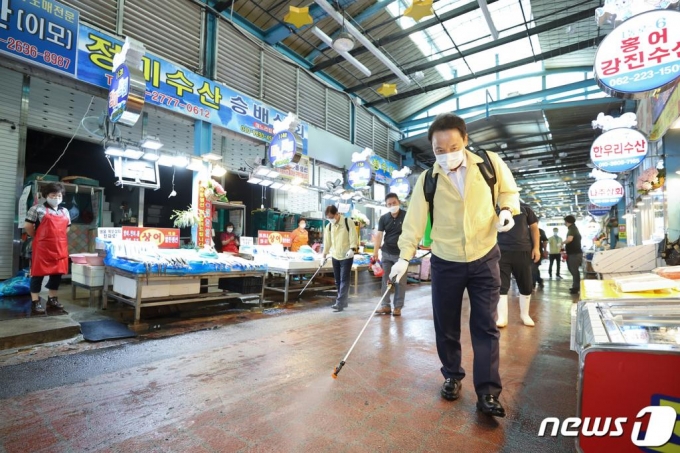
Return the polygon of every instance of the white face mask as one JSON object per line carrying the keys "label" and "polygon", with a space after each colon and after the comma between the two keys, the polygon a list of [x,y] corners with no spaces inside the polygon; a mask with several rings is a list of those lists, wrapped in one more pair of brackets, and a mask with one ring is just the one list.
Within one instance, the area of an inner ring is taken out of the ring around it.
{"label": "white face mask", "polygon": [[328,219],[331,224],[334,224],[338,221],[334,218],[330,218],[332,219]]}
{"label": "white face mask", "polygon": [[299,227],[300,229],[304,229],[306,228],[306,224],[302,223],[300,225],[299,223]]}
{"label": "white face mask", "polygon": [[227,232],[231,233],[232,231],[233,233],[233,228],[227,228]]}
{"label": "white face mask", "polygon": [[49,205],[53,208],[56,208],[62,201],[62,197],[59,197],[55,198],[47,198],[46,200]]}
{"label": "white face mask", "polygon": [[464,150],[462,149],[460,150],[444,154],[435,155],[437,163],[446,171],[450,171],[459,167],[463,161],[464,157]]}
{"label": "white face mask", "polygon": [[400,208],[399,206],[391,206],[389,209],[392,214],[395,214],[399,212]]}

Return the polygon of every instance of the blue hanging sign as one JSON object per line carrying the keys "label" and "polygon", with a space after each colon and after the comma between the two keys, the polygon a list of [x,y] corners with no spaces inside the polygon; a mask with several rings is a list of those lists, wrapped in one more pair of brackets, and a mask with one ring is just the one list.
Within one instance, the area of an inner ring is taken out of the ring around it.
{"label": "blue hanging sign", "polygon": [[123,64],[115,70],[111,85],[109,92],[109,98],[108,113],[109,117],[112,122],[118,122],[126,111],[126,107],[130,90],[130,74],[127,65]]}
{"label": "blue hanging sign", "polygon": [[[248,97],[218,82],[205,78],[182,67],[173,64],[148,53],[142,57],[142,71],[146,85],[145,102],[197,120],[201,120],[265,142],[270,143],[274,136],[273,121],[282,121],[289,113],[280,111]],[[79,33],[78,48],[78,79],[82,81],[108,90],[113,80],[113,57],[122,50],[123,41],[81,24]],[[302,139],[302,154],[307,154],[308,126],[301,122],[295,132]]]}
{"label": "blue hanging sign", "polygon": [[680,53],[677,48],[677,44],[680,40],[680,12],[671,10],[655,10],[636,15],[625,21],[608,34],[598,47],[595,60],[594,71],[597,83],[607,94],[622,98],[642,99],[675,86],[680,75]]}
{"label": "blue hanging sign", "polygon": [[648,151],[648,140],[642,133],[634,129],[624,128],[617,128],[608,131],[599,136],[593,143],[591,147],[590,156],[594,165],[601,170],[613,173],[623,172],[636,168],[646,158]]}
{"label": "blue hanging sign", "polygon": [[595,182],[589,189],[588,195],[591,203],[597,206],[607,208],[611,207],[617,204],[624,195],[624,188],[618,181],[609,179],[603,179]]}
{"label": "blue hanging sign", "polygon": [[30,1],[6,0],[0,0],[0,52],[19,58],[49,69],[72,76],[76,75],[76,64],[78,40],[79,11],[53,0],[34,0]]}
{"label": "blue hanging sign", "polygon": [[377,155],[373,155],[369,159],[373,169],[376,181],[382,183],[387,183],[390,181],[392,173],[399,170],[399,167],[395,164]]}
{"label": "blue hanging sign", "polygon": [[399,198],[402,201],[406,200],[410,193],[411,187],[408,179],[403,177],[393,179],[389,186],[389,191],[396,194]]}
{"label": "blue hanging sign", "polygon": [[291,131],[283,131],[274,135],[269,148],[269,156],[272,166],[277,168],[289,166],[294,160],[296,153],[296,146],[297,144],[295,136]]}
{"label": "blue hanging sign", "polygon": [[601,207],[591,203],[588,207],[588,211],[592,216],[597,217],[603,217],[607,215],[610,211],[611,209],[608,207]]}
{"label": "blue hanging sign", "polygon": [[373,178],[373,171],[371,164],[367,161],[362,161],[358,162],[355,162],[350,168],[348,172],[348,184],[355,190],[361,189],[367,187]]}

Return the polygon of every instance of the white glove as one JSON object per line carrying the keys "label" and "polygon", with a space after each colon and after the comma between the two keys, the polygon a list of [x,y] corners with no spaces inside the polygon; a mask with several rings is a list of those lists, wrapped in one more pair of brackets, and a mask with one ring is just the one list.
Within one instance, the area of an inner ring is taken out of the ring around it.
{"label": "white glove", "polygon": [[408,260],[403,259],[399,259],[392,267],[389,275],[390,281],[399,282],[407,271],[409,264]]}
{"label": "white glove", "polygon": [[345,256],[345,259],[350,259],[354,257],[354,251],[350,249],[348,251]]}
{"label": "white glove", "polygon": [[501,210],[498,216],[499,221],[496,227],[498,232],[506,232],[510,230],[515,224],[512,213],[508,210]]}

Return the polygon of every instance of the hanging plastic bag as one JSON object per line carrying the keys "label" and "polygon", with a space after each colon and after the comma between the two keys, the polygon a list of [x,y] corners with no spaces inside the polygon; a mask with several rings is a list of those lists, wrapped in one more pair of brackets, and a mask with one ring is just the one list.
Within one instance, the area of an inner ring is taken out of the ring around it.
{"label": "hanging plastic bag", "polygon": [[375,263],[371,265],[371,269],[375,277],[382,277],[384,273],[384,271],[382,267],[379,262],[375,262]]}

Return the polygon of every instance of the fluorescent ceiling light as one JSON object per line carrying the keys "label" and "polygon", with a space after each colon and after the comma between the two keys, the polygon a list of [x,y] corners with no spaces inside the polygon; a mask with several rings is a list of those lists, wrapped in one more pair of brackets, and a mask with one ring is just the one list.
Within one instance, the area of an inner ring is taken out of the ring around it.
{"label": "fluorescent ceiling light", "polygon": [[185,167],[188,169],[194,171],[201,171],[205,169],[205,167],[202,160],[200,159],[192,158],[190,164]]}
{"label": "fluorescent ceiling light", "polygon": [[260,168],[256,169],[255,174],[261,176],[266,176],[269,174],[270,170],[269,168],[265,167],[258,167]]}
{"label": "fluorescent ceiling light", "polygon": [[283,191],[288,191],[290,190],[292,186],[289,184],[285,184],[279,189]]}
{"label": "fluorescent ceiling light", "polygon": [[338,54],[342,56],[345,60],[354,66],[367,77],[370,77],[372,74],[370,70],[355,58],[347,52],[335,48],[333,40],[317,27],[313,27],[312,31],[317,37],[329,47],[334,48]]}
{"label": "fluorescent ceiling light", "polygon": [[251,177],[250,177],[247,182],[253,184],[259,184],[262,180],[261,178]]}
{"label": "fluorescent ceiling light", "polygon": [[327,193],[322,196],[322,199],[329,199],[333,198],[333,195],[329,193]]}
{"label": "fluorescent ceiling light", "polygon": [[279,182],[273,182],[275,183],[271,184],[270,188],[275,189],[281,189],[279,188],[283,187],[283,183]]}
{"label": "fluorescent ceiling light", "polygon": [[266,179],[262,180],[257,184],[267,187],[273,184],[273,181]]}
{"label": "fluorescent ceiling light", "polygon": [[161,156],[158,153],[154,152],[145,152],[143,156],[142,155],[142,159],[149,161],[155,161],[159,160]]}
{"label": "fluorescent ceiling light", "polygon": [[162,166],[167,166],[169,167],[174,165],[175,160],[175,156],[168,155],[166,154],[162,154],[158,160],[158,164]]}
{"label": "fluorescent ceiling light", "polygon": [[303,180],[301,178],[297,177],[295,177],[292,181],[291,183],[294,185],[298,185],[302,184]]}
{"label": "fluorescent ceiling light", "polygon": [[211,174],[216,177],[220,177],[225,175],[227,171],[223,166],[217,165],[213,167]]}
{"label": "fluorescent ceiling light", "polygon": [[201,157],[205,160],[213,161],[217,161],[222,160],[222,155],[217,153],[209,152],[207,153],[201,155]]}
{"label": "fluorescent ceiling light", "polygon": [[147,137],[140,143],[140,147],[149,149],[156,150],[160,149],[163,145],[159,140],[153,137]]}
{"label": "fluorescent ceiling light", "polygon": [[117,145],[109,145],[105,150],[105,155],[112,156],[117,156],[115,157],[121,156],[121,158],[124,154],[124,149],[121,147]]}
{"label": "fluorescent ceiling light", "polygon": [[341,193],[345,192],[345,189],[341,186],[336,188],[333,190],[333,193],[337,194],[341,194]]}
{"label": "fluorescent ceiling light", "polygon": [[173,165],[179,168],[185,168],[188,164],[189,166],[189,161],[187,157],[183,156],[175,156],[173,160]]}
{"label": "fluorescent ceiling light", "polygon": [[271,178],[276,178],[280,176],[279,172],[276,171],[276,170],[272,170],[266,175]]}
{"label": "fluorescent ceiling light", "polygon": [[145,153],[145,152],[137,148],[131,147],[127,147],[124,152],[123,156],[127,158],[134,159],[140,159]]}

